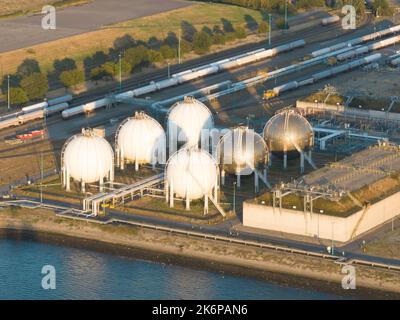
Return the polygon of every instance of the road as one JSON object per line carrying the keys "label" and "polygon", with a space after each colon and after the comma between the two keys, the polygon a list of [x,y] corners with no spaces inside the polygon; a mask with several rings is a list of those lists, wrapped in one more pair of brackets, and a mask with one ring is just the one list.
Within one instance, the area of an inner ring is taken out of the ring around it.
{"label": "road", "polygon": [[56,30],[44,30],[41,26],[43,15],[40,14],[0,20],[0,33],[2,37],[0,44],[0,52],[4,52],[32,46],[37,44],[51,41],[95,30],[103,26],[175,9],[192,5],[190,1],[172,0],[120,0],[116,1],[102,0],[95,0],[87,4],[56,10]]}

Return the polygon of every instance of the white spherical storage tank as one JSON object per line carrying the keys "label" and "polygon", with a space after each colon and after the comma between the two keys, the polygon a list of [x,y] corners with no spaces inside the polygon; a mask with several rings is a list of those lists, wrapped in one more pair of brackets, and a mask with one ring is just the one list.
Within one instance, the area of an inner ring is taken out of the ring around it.
{"label": "white spherical storage tank", "polygon": [[177,150],[178,142],[185,142],[186,147],[198,146],[201,137],[202,129],[211,130],[214,126],[212,114],[209,109],[201,102],[191,97],[185,97],[183,101],[176,102],[171,108],[168,114],[167,121],[167,126],[170,150]]}
{"label": "white spherical storage tank", "polygon": [[156,120],[142,112],[136,112],[134,116],[127,119],[121,123],[116,133],[115,143],[117,160],[117,164],[123,169],[126,161],[135,163],[135,169],[138,170],[140,164],[151,163],[153,166],[157,163],[165,163],[166,143],[166,135],[161,125]]}
{"label": "white spherical storage tank", "polygon": [[114,154],[111,146],[108,141],[94,133],[92,129],[82,129],[82,133],[73,136],[67,140],[62,149],[61,157],[62,169],[62,177],[63,185],[68,190],[70,190],[70,177],[82,184],[82,191],[85,192],[85,184],[88,183],[100,182],[100,188],[103,189],[103,184],[105,179],[113,182],[114,176]]}
{"label": "white spherical storage tank", "polygon": [[166,197],[170,202],[170,206],[173,207],[174,195],[175,195],[186,200],[186,209],[190,209],[190,201],[203,198],[205,199],[205,205],[208,206],[208,198],[212,196],[213,191],[215,200],[218,187],[218,166],[216,161],[209,153],[204,150],[196,148],[182,148],[170,157],[167,163],[166,170]]}

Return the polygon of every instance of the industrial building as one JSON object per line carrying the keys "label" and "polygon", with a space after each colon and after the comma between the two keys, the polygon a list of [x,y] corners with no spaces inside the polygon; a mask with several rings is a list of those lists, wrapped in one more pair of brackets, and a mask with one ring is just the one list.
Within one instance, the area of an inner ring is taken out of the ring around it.
{"label": "industrial building", "polygon": [[400,184],[399,176],[400,170],[400,149],[398,145],[386,143],[380,143],[340,161],[325,166],[289,183],[284,183],[277,185],[269,192],[253,200],[244,203],[243,214],[243,224],[247,226],[300,235],[346,242],[380,225],[398,215],[398,205],[400,198],[399,190]]}

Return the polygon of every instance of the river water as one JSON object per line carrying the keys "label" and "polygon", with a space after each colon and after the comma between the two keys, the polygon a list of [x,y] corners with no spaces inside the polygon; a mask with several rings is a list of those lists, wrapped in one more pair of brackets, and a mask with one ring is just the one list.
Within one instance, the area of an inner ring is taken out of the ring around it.
{"label": "river water", "polygon": [[[250,278],[225,275],[218,273],[134,259],[74,248],[22,240],[0,239],[0,299],[230,299],[320,299],[341,298],[336,296],[304,289],[284,286]],[[55,281],[56,289],[50,289],[46,290],[42,288],[42,279],[45,275],[41,273],[44,265],[52,265],[55,269]]]}

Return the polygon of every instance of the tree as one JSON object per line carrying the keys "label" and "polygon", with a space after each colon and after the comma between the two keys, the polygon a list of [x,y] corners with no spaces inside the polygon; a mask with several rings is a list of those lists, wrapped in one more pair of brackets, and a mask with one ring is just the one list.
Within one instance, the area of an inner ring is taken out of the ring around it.
{"label": "tree", "polygon": [[[15,88],[20,86],[21,76],[17,74],[11,74],[9,80],[10,89],[12,87],[14,87]],[[3,78],[2,84],[1,89],[2,87],[2,92],[5,96],[7,94],[8,86],[8,75],[5,75]]]}
{"label": "tree", "polygon": [[188,53],[193,50],[193,46],[192,43],[189,42],[183,39],[181,39],[181,46],[180,44],[181,52],[181,57],[186,53]]}
{"label": "tree", "polygon": [[19,87],[14,87],[10,88],[10,103],[11,105],[22,104],[26,103],[29,100],[27,95],[24,90]]}
{"label": "tree", "polygon": [[[285,19],[283,18],[280,18],[276,19],[275,23],[278,28],[281,29],[285,29]],[[289,27],[288,23],[286,27],[289,28]]]}
{"label": "tree", "polygon": [[114,42],[114,49],[117,51],[123,51],[133,47],[136,45],[136,41],[133,39],[131,35],[127,34],[124,35],[124,36],[116,38]]}
{"label": "tree", "polygon": [[132,69],[138,66],[140,66],[146,62],[148,62],[148,58],[147,49],[142,45],[140,45],[140,46],[126,50],[124,54],[124,57],[129,64],[131,65]]}
{"label": "tree", "polygon": [[83,70],[74,69],[74,70],[63,71],[60,75],[60,80],[66,88],[76,88],[76,86],[84,81],[84,74]]}
{"label": "tree", "polygon": [[388,0],[374,0],[372,4],[372,8],[376,16],[392,15],[392,10],[389,5],[387,1]]}
{"label": "tree", "polygon": [[164,59],[173,59],[175,57],[176,53],[176,51],[168,45],[163,45],[162,47],[161,45],[160,52],[161,54]]}
{"label": "tree", "polygon": [[358,15],[363,16],[365,15],[365,12],[366,8],[364,0],[338,0],[336,4],[337,7],[340,8],[344,6],[345,5],[350,5],[354,6]]}
{"label": "tree", "polygon": [[17,74],[21,76],[21,77],[25,77],[30,75],[34,73],[40,73],[40,68],[38,63],[37,60],[27,58],[29,59],[25,59],[18,67],[17,70]]}
{"label": "tree", "polygon": [[58,59],[54,60],[53,65],[55,72],[56,76],[58,76],[59,77],[62,72],[76,69],[76,64],[74,59],[69,58],[65,58],[61,60]]}
{"label": "tree", "polygon": [[132,67],[130,63],[124,58],[122,58],[121,61],[121,70],[122,76],[128,76],[132,71]]}
{"label": "tree", "polygon": [[259,25],[258,27],[258,31],[256,31],[260,34],[264,34],[268,32],[269,30],[269,25],[266,21],[262,21]]}
{"label": "tree", "polygon": [[100,67],[104,72],[105,77],[114,78],[117,73],[119,69],[118,65],[116,65],[116,63],[111,62],[107,62],[100,66]]}
{"label": "tree", "polygon": [[121,64],[119,61],[115,63],[107,63],[103,65],[103,67],[107,73],[112,73],[114,77],[117,76],[119,77],[120,68],[121,66],[121,74],[122,76],[126,76],[130,74],[132,70],[132,67],[128,61],[124,58],[121,59]]}
{"label": "tree", "polygon": [[212,40],[213,44],[218,44],[222,45],[225,44],[225,36],[223,34],[219,33],[215,33],[214,35],[213,33]]}
{"label": "tree", "polygon": [[208,52],[210,48],[211,44],[211,38],[206,32],[202,31],[197,33],[196,34],[194,38],[193,45],[194,51],[198,54],[202,54]]}
{"label": "tree", "polygon": [[97,67],[103,64],[107,61],[107,55],[102,51],[97,51],[91,56],[86,57],[83,62],[84,64],[84,68],[86,72],[90,72],[91,69],[95,67]]}
{"label": "tree", "polygon": [[161,62],[163,61],[163,57],[161,53],[159,51],[153,50],[148,50],[148,59],[150,63]]}
{"label": "tree", "polygon": [[296,3],[296,8],[303,9],[309,9],[319,7],[324,7],[325,5],[325,0],[297,0]]}
{"label": "tree", "polygon": [[27,95],[30,100],[34,100],[42,98],[44,98],[47,93],[49,88],[48,81],[47,77],[44,74],[36,72],[37,73],[32,73],[31,75],[27,76],[22,79],[20,84],[22,89],[26,92]]}
{"label": "tree", "polygon": [[164,40],[164,44],[170,46],[172,48],[177,48],[179,43],[179,40],[176,34],[175,33],[170,31],[171,32],[168,32],[167,36]]}
{"label": "tree", "polygon": [[235,30],[235,34],[236,38],[241,39],[247,38],[246,37],[246,33],[245,29],[241,26],[238,26]]}
{"label": "tree", "polygon": [[96,82],[97,84],[97,81],[112,77],[112,74],[108,73],[102,66],[94,68],[93,68],[90,73],[90,79]]}

